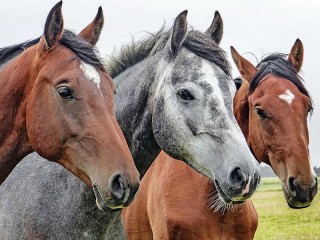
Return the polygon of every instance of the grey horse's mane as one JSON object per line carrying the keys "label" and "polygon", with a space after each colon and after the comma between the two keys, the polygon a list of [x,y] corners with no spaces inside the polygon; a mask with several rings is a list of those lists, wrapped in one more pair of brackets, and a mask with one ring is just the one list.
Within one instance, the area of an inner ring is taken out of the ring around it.
{"label": "grey horse's mane", "polygon": [[[109,60],[106,61],[106,66],[112,78],[114,78],[121,73],[135,64],[150,56],[152,56],[163,50],[171,35],[172,29],[166,30],[164,24],[157,33],[151,34],[146,38],[141,40],[135,41],[127,45],[123,45],[118,53],[112,55]],[[226,57],[226,53],[206,34],[196,30],[191,29],[187,34],[186,38],[183,43],[183,46],[197,55],[209,61],[214,63],[227,75],[231,77],[231,67]]]}

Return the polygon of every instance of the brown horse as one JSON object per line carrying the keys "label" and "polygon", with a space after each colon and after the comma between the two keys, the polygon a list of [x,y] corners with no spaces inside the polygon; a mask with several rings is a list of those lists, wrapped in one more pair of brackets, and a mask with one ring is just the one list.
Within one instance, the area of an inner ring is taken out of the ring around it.
{"label": "brown horse", "polygon": [[82,37],[63,29],[63,19],[61,11],[62,1],[52,8],[47,18],[43,36],[29,44],[20,44],[20,48],[29,47],[16,57],[9,56],[10,50],[16,49],[18,45],[1,49],[0,86],[0,185],[22,158],[33,151],[37,151],[43,157],[59,163],[77,176],[94,189],[98,205],[101,209],[118,208],[130,203],[139,184],[139,175],[135,167],[128,147],[114,115],[113,102],[114,86],[112,80],[104,68],[93,46],[83,39],[85,38],[91,43],[95,43],[98,39],[103,22],[103,16],[100,8],[96,18],[82,33]]}
{"label": "brown horse", "polygon": [[283,54],[272,54],[261,61],[256,68],[244,58],[231,46],[231,52],[235,63],[244,80],[234,99],[234,108],[236,118],[243,132],[252,151],[258,160],[271,166],[282,182],[282,188],[288,205],[292,208],[301,208],[308,207],[317,193],[317,178],[311,166],[308,147],[309,141],[307,122],[308,113],[312,110],[312,101],[307,90],[304,86],[301,78],[298,74],[301,68],[303,60],[303,46],[301,41],[297,39],[291,50],[288,58]]}
{"label": "brown horse", "polygon": [[[177,161],[162,151],[148,170],[141,182],[140,190],[132,204],[122,212],[122,216],[125,227],[126,234],[128,239],[186,239],[190,240],[207,239],[242,239],[244,240],[253,239],[257,227],[258,217],[250,199],[239,205],[225,204],[219,197],[215,184],[208,178],[198,173],[183,162]],[[223,26],[221,16],[216,12],[212,27],[214,29],[220,33],[220,37],[214,41],[219,44],[222,36]],[[214,165],[218,170],[219,166]],[[232,153],[231,149],[227,150]],[[220,159],[221,164],[224,162]],[[229,96],[232,100],[232,95]]]}

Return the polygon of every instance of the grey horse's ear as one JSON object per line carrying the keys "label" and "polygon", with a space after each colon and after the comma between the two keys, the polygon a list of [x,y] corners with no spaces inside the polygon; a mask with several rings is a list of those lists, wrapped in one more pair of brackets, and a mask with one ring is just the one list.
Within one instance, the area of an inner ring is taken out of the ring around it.
{"label": "grey horse's ear", "polygon": [[104,18],[102,9],[103,8],[99,7],[97,14],[93,21],[85,28],[78,34],[82,37],[92,45],[96,45],[96,44],[99,39],[103,26],[104,22]]}
{"label": "grey horse's ear", "polygon": [[303,45],[300,39],[296,39],[295,43],[294,44],[288,57],[289,62],[291,62],[294,66],[297,72],[299,72],[302,66],[304,54],[304,50]]}
{"label": "grey horse's ear", "polygon": [[185,39],[187,32],[187,22],[186,18],[187,14],[188,11],[186,10],[182,12],[176,17],[176,18],[174,22],[173,30],[171,38],[171,42],[170,47],[171,47],[171,51],[173,54],[177,52],[183,43]]}
{"label": "grey horse's ear", "polygon": [[223,22],[221,17],[218,11],[216,11],[214,17],[213,22],[212,20],[211,26],[207,29],[205,33],[209,35],[209,37],[213,40],[218,44],[219,44],[222,38],[223,34]]}

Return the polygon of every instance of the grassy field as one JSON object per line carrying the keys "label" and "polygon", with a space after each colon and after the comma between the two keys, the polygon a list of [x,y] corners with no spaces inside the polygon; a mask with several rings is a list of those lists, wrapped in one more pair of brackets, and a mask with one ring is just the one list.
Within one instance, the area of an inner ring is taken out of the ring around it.
{"label": "grassy field", "polygon": [[253,197],[253,201],[259,216],[259,225],[254,239],[257,240],[320,240],[320,200],[319,193],[310,207],[303,209],[289,209],[282,192],[280,183],[277,178],[263,178],[259,188]]}

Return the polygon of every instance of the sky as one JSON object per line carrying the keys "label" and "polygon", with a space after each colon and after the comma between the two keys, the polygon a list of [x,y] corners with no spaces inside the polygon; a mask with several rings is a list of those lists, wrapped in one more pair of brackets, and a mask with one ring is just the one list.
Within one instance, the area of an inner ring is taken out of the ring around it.
{"label": "sky", "polygon": [[[251,52],[259,59],[267,53],[276,52],[288,53],[298,37],[303,43],[305,52],[301,75],[305,81],[305,85],[310,92],[314,102],[314,114],[308,121],[310,136],[310,154],[312,165],[320,166],[320,93],[320,82],[317,78],[320,74],[319,58],[320,50],[320,0],[303,1],[299,0],[204,0],[93,0],[64,0],[62,9],[66,28],[78,32],[90,23],[95,16],[99,6],[103,8],[105,19],[105,25],[99,42],[97,46],[102,57],[106,58],[123,44],[130,42],[132,38],[139,39],[145,37],[147,32],[157,32],[164,22],[170,27],[178,14],[184,10],[188,10],[188,23],[195,29],[205,31],[211,24],[215,10],[219,11],[224,23],[224,34],[220,46],[228,53],[228,58],[232,64],[234,77],[239,75],[230,55],[230,45],[234,46],[240,54],[256,65],[257,61]],[[0,9],[0,47],[11,45],[35,38],[42,34],[46,18],[50,10],[57,2],[52,0],[11,0],[4,3]]]}

